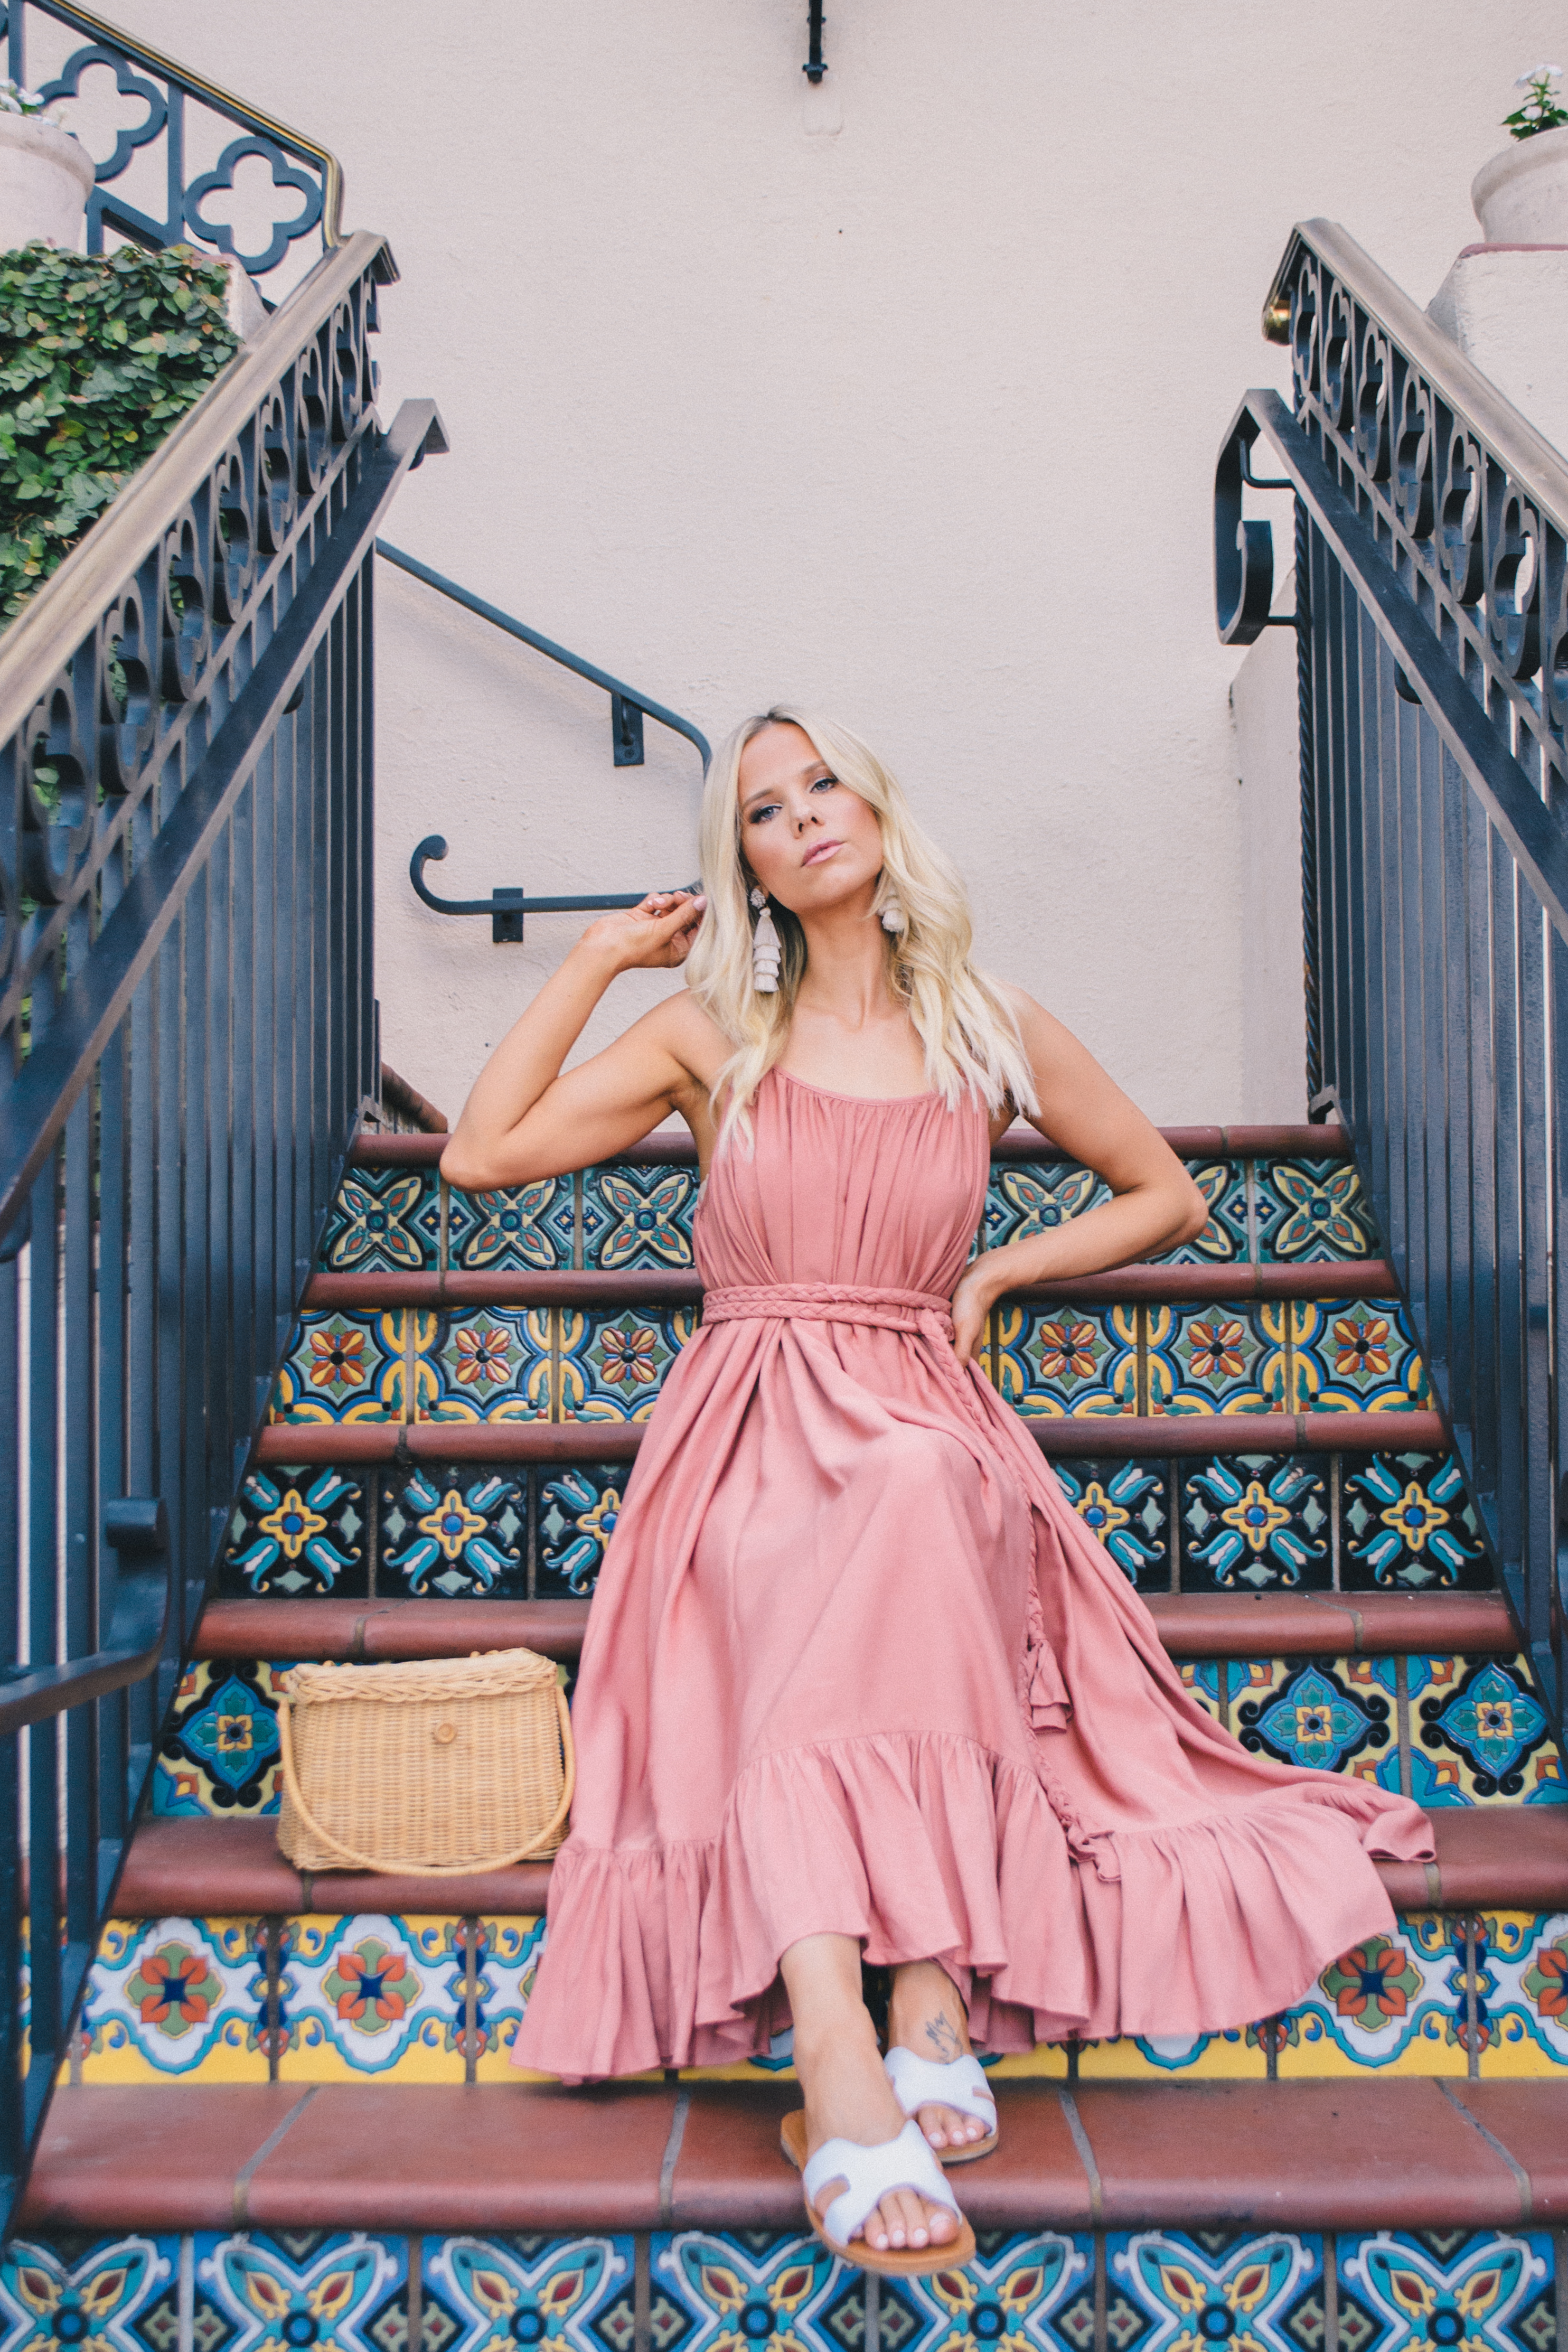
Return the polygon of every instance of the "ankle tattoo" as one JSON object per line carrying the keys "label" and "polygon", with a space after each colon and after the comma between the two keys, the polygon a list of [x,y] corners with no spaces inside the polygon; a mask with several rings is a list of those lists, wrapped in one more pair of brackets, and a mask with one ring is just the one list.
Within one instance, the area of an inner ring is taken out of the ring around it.
{"label": "ankle tattoo", "polygon": [[927,2020],[925,2026],[925,2035],[940,2061],[950,2063],[963,2053],[960,2038],[953,2023],[939,2011],[936,2016]]}

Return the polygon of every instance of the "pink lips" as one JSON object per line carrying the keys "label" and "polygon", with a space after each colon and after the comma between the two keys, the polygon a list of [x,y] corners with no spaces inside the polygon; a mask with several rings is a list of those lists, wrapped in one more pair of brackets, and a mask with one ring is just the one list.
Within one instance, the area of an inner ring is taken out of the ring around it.
{"label": "pink lips", "polygon": [[803,861],[804,866],[810,866],[821,861],[843,845],[841,841],[834,839],[819,844],[810,851]]}

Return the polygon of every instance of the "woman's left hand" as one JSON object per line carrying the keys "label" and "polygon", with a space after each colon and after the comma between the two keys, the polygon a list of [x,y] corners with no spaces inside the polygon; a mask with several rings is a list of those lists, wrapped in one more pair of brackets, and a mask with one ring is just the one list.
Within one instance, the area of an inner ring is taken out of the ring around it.
{"label": "woman's left hand", "polygon": [[954,1325],[954,1347],[960,1364],[968,1364],[981,1346],[990,1308],[999,1293],[994,1259],[997,1253],[988,1253],[976,1259],[967,1268],[954,1292],[951,1309]]}

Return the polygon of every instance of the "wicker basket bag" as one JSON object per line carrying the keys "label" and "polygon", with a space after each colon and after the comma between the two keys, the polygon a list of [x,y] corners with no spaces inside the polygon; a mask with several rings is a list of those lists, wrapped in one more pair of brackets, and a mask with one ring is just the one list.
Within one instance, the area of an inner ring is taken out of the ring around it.
{"label": "wicker basket bag", "polygon": [[574,1755],[569,1711],[554,1663],[525,1648],[468,1657],[363,1666],[327,1664],[297,1666],[284,1678],[278,1719],[283,1785],[277,1835],[281,1850],[297,1867],[313,1873],[350,1868],[444,1876],[481,1872],[553,1853],[565,1833],[574,1783]]}

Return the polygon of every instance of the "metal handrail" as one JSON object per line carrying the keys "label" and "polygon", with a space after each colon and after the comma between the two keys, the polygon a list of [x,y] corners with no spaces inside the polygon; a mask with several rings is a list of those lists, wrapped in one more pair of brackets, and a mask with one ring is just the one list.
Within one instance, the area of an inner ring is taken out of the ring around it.
{"label": "metal handrail", "polygon": [[198,491],[255,409],[259,395],[331,320],[340,303],[368,271],[379,286],[396,281],[398,272],[384,237],[362,231],[347,238],[326,256],[228,364],[27,604],[0,639],[0,741],[23,724],[58,672],[64,648],[74,648],[162,531],[168,512]]}
{"label": "metal handrail", "polygon": [[[466,609],[605,691],[613,700],[629,706],[690,740],[699,752],[705,775],[711,761],[711,746],[694,723],[536,631],[423,562],[380,539],[375,551],[383,559]],[[636,756],[621,756],[625,736],[613,719],[617,765],[642,764],[641,736],[638,730]]]}
{"label": "metal handrail", "polygon": [[342,168],[337,157],[323,146],[112,24],[68,0],[28,0],[46,14],[72,26],[164,78],[256,134],[272,139],[281,149],[318,164],[323,174],[323,196],[320,226],[324,246],[329,251],[341,241]]}
{"label": "metal handrail", "polygon": [[[386,561],[607,693],[611,697],[612,754],[616,766],[641,765],[643,760],[643,715],[691,740],[700,755],[705,778],[712,760],[708,740],[692,722],[504,612],[417,559],[381,540],[375,551]],[[627,909],[641,904],[643,893],[616,894],[594,893],[529,897],[517,886],[497,886],[487,898],[448,899],[433,893],[423,877],[426,863],[444,861],[449,852],[445,837],[433,834],[423,838],[411,853],[410,883],[420,900],[436,913],[451,917],[490,916],[492,943],[522,943],[527,914]],[[695,892],[698,883],[681,886]]]}
{"label": "metal handrail", "polygon": [[1375,320],[1396,341],[1420,372],[1490,446],[1512,478],[1568,535],[1568,461],[1460,350],[1457,343],[1388,276],[1340,225],[1315,217],[1295,226],[1271,285],[1262,315],[1265,339],[1288,345],[1291,340],[1289,289],[1301,250],[1311,253],[1328,267]]}
{"label": "metal handrail", "polygon": [[[30,1669],[8,1669],[0,1675],[0,1738],[146,1679],[158,1668],[171,1627],[175,1596],[167,1512],[162,1498],[126,1498],[110,1501],[104,1510],[104,1539],[122,1563],[106,1648],[66,1664]],[[126,1559],[162,1560],[162,1573],[124,1569]]]}

